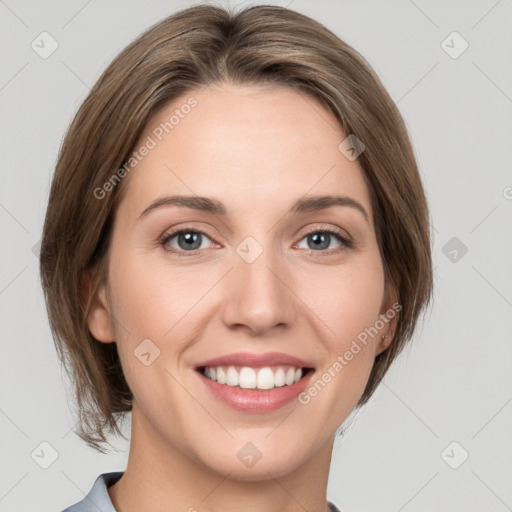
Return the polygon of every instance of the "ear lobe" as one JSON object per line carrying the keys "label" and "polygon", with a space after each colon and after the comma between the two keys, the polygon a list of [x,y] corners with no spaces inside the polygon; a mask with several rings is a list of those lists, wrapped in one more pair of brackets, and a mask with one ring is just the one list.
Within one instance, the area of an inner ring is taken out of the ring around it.
{"label": "ear lobe", "polygon": [[397,285],[391,282],[388,282],[383,303],[380,313],[383,318],[385,325],[379,335],[379,339],[375,348],[376,350],[375,357],[389,348],[393,341],[398,321],[399,312],[402,308],[398,301],[398,292]]}
{"label": "ear lobe", "polygon": [[115,332],[113,327],[113,323],[110,316],[105,284],[99,285],[95,291],[92,297],[89,297],[91,286],[91,279],[89,275],[83,280],[84,285],[86,300],[89,299],[89,306],[86,312],[86,318],[88,327],[90,332],[95,339],[101,342],[108,343],[115,341]]}
{"label": "ear lobe", "polygon": [[377,347],[378,349],[376,352],[376,356],[385,351],[391,344],[393,340],[393,335],[389,333],[383,333],[385,334],[381,335],[381,340]]}

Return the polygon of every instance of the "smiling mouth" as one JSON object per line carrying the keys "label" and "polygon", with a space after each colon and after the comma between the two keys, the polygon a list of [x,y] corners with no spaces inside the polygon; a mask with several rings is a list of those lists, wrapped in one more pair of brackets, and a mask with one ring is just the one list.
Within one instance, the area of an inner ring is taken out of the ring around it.
{"label": "smiling mouth", "polygon": [[248,366],[223,365],[210,367],[204,366],[197,367],[196,370],[204,377],[220,384],[239,389],[266,390],[270,390],[276,388],[291,386],[298,382],[310,373],[314,371],[314,368],[302,367],[298,367],[287,365],[266,366],[257,368]]}

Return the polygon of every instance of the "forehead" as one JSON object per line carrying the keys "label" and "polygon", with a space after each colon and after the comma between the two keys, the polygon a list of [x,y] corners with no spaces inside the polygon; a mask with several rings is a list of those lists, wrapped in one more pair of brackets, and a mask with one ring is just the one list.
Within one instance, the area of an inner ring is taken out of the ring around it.
{"label": "forehead", "polygon": [[306,194],[344,194],[358,199],[371,216],[370,198],[361,168],[357,161],[348,160],[339,149],[339,145],[346,137],[333,114],[309,96],[287,87],[236,86],[231,83],[190,91],[168,103],[152,116],[136,148],[146,144],[152,147],[127,176],[124,201],[130,202],[131,209],[140,213],[149,203],[162,196],[181,193],[189,195],[216,196],[235,211],[263,208],[281,204],[283,208]]}

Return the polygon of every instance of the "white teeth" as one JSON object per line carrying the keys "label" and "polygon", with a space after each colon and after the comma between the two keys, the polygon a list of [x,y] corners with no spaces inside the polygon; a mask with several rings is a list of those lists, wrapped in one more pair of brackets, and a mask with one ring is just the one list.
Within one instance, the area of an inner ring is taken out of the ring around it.
{"label": "white teeth", "polygon": [[274,375],[271,369],[266,367],[261,369],[258,373],[257,378],[257,385],[258,389],[272,389],[274,386]]}
{"label": "white teeth", "polygon": [[285,385],[285,373],[283,369],[284,368],[278,368],[274,375],[274,384],[276,387],[280,387]]}
{"label": "white teeth", "polygon": [[239,377],[239,386],[242,388],[255,388],[257,383],[256,373],[253,368],[248,367],[244,367],[240,370]]}
{"label": "white teeth", "polygon": [[223,369],[224,368],[218,367],[217,369],[217,373],[216,377],[217,377],[216,381],[222,384],[225,384],[227,379],[226,374]]}
{"label": "white teeth", "polygon": [[239,375],[235,368],[231,366],[230,366],[227,371],[226,376],[226,384],[230,386],[237,386],[239,383]]}
{"label": "white teeth", "polygon": [[206,367],[204,370],[204,376],[219,383],[234,387],[238,386],[244,389],[257,389],[266,390],[287,385],[291,385],[297,382],[301,379],[303,373],[302,368],[284,367],[279,366],[273,371],[271,367],[265,367],[258,369],[250,367],[241,367],[239,371],[233,366],[225,367],[217,366],[219,367]]}

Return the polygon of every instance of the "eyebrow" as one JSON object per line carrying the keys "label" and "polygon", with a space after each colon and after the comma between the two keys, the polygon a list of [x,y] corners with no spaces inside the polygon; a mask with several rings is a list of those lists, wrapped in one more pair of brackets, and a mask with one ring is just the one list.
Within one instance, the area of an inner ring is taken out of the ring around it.
{"label": "eyebrow", "polygon": [[[174,206],[178,206],[211,213],[226,217],[227,211],[223,203],[213,198],[198,196],[173,195],[157,199],[141,212],[139,219],[146,216],[151,212],[162,207]],[[351,197],[340,195],[323,195],[321,196],[307,196],[300,198],[293,204],[288,213],[293,214],[302,214],[322,211],[335,206],[350,207],[355,209],[363,215],[369,225],[369,218],[368,214],[362,205],[357,201]]]}

